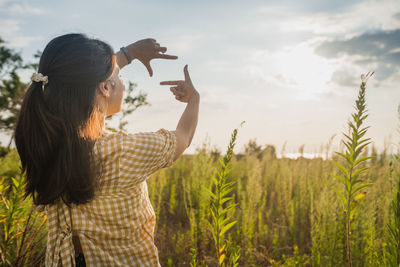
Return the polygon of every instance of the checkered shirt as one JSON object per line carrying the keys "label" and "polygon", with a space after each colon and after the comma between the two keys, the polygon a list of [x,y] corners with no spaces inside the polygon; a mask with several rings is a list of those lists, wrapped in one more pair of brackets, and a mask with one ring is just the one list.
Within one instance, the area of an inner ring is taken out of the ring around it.
{"label": "checkered shirt", "polygon": [[70,208],[61,201],[46,207],[48,226],[48,237],[45,262],[46,266],[54,267],[63,266],[75,266],[75,253],[72,238],[72,231],[78,235],[81,243],[87,266],[159,266],[158,252],[154,242],[155,214],[149,199],[146,179],[153,173],[162,168],[171,166],[176,147],[176,135],[172,132],[162,129],[156,132],[130,134],[122,131],[105,135],[96,142],[93,152],[95,160],[100,163],[98,170],[99,184],[94,198],[87,204],[76,205],[72,204]]}

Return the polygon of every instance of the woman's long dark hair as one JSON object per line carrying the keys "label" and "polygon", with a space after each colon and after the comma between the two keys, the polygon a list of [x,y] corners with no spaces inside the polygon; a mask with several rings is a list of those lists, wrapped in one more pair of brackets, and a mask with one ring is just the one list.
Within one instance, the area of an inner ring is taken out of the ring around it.
{"label": "woman's long dark hair", "polygon": [[49,42],[40,59],[38,72],[48,77],[48,83],[42,92],[42,82],[32,82],[25,94],[15,128],[15,141],[22,165],[22,173],[26,173],[26,196],[32,195],[35,204],[51,204],[61,198],[67,204],[73,203],[78,204],[85,203],[94,197],[96,183],[94,165],[91,159],[93,145],[100,132],[99,111],[96,101],[97,86],[108,78],[113,73],[115,66],[115,58],[113,50],[109,45],[101,41],[89,38],[81,34],[67,34],[56,38]]}

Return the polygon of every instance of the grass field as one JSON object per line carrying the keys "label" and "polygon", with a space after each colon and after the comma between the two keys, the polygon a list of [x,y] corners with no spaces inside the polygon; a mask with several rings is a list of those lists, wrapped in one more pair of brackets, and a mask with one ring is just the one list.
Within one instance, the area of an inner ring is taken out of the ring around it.
{"label": "grass field", "polygon": [[[227,194],[234,206],[225,213],[227,219],[237,222],[223,235],[222,244],[226,244],[222,251],[227,256],[238,255],[238,266],[350,266],[400,266],[400,161],[396,155],[389,155],[385,152],[377,154],[371,144],[360,151],[359,157],[373,156],[362,164],[369,167],[358,177],[364,182],[373,184],[360,190],[356,196],[349,198],[349,207],[355,207],[351,217],[338,194],[346,194],[343,184],[333,177],[343,175],[342,171],[333,161],[348,166],[342,158],[328,149],[320,154],[333,155],[325,159],[319,158],[309,159],[302,157],[295,159],[277,157],[274,146],[258,147],[252,140],[247,147],[246,153],[234,155],[226,167],[225,183],[231,183],[232,190]],[[212,208],[214,204],[210,192],[216,192],[215,182],[212,177],[217,177],[217,171],[221,169],[223,156],[205,144],[192,155],[184,155],[170,168],[161,170],[148,180],[149,193],[157,218],[155,241],[158,248],[162,266],[219,266],[213,235]],[[45,230],[40,212],[35,211],[36,220],[27,220],[30,209],[30,199],[23,201],[19,194],[19,163],[16,151],[9,151],[0,160],[0,176],[4,177],[1,186],[2,200],[0,208],[1,259],[3,263],[26,262],[43,257],[45,240],[41,235]],[[349,237],[351,237],[351,264],[348,253]],[[30,251],[22,258],[22,251]],[[231,266],[227,259],[223,265]],[[345,146],[341,152],[347,152]],[[15,209],[10,211],[14,204]]]}

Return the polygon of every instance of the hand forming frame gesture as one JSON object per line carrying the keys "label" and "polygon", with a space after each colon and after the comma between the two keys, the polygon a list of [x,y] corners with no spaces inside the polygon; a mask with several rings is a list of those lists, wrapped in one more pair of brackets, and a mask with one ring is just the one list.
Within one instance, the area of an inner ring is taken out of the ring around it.
{"label": "hand forming frame gesture", "polygon": [[[153,74],[152,66],[151,68],[150,61],[153,59],[159,58],[162,59],[170,59],[174,60],[178,58],[178,56],[165,54],[168,48],[161,46],[156,40],[151,38],[141,40],[137,41],[127,46],[126,47],[131,57],[131,60],[136,59],[143,63],[143,65],[148,69],[149,74],[151,78]],[[127,62],[128,64],[131,62]]]}

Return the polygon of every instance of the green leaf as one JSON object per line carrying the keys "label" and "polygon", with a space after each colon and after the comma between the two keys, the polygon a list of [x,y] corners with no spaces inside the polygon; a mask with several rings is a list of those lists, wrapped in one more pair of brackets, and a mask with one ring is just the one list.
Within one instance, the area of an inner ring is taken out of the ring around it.
{"label": "green leaf", "polygon": [[[353,137],[356,137],[354,136],[355,134],[356,132],[357,134],[357,129],[355,125],[353,123],[349,123],[350,128],[353,130],[352,135],[353,133]],[[356,138],[352,138],[355,139],[356,139]]]}
{"label": "green leaf", "polygon": [[221,215],[218,219],[218,225],[220,229],[223,227],[222,221],[223,222],[224,221],[224,217],[222,216]]}
{"label": "green leaf", "polygon": [[364,148],[365,147],[371,143],[369,142],[366,143],[357,148],[354,154],[354,158],[357,158],[358,156]]}
{"label": "green leaf", "polygon": [[363,121],[370,115],[367,114],[365,115],[359,119],[362,121]]}
{"label": "green leaf", "polygon": [[229,210],[230,209],[224,208],[226,209],[221,210],[219,214],[220,214],[220,217],[222,217],[226,215]]}
{"label": "green leaf", "polygon": [[223,160],[222,159],[218,160],[220,161],[220,164],[223,168],[227,165],[225,165]]}
{"label": "green leaf", "polygon": [[333,177],[339,181],[345,186],[347,191],[349,190],[351,185],[349,181],[338,176],[334,175],[332,175]]}
{"label": "green leaf", "polygon": [[228,221],[232,220],[231,219],[230,217],[226,217],[221,223],[221,225],[226,225]]}
{"label": "green leaf", "polygon": [[217,225],[218,220],[217,219],[214,212],[211,210],[212,219],[215,226],[216,225]]}
{"label": "green leaf", "polygon": [[335,153],[345,159],[347,159],[347,155],[344,154],[339,152],[335,152]]}
{"label": "green leaf", "polygon": [[352,175],[352,177],[357,178],[357,176],[363,172],[364,172],[370,168],[371,167],[365,167],[360,169],[359,169],[355,171]]}
{"label": "green leaf", "polygon": [[347,205],[347,200],[342,193],[340,193],[335,187],[334,189],[335,191],[342,201],[344,207],[348,206]]}
{"label": "green leaf", "polygon": [[362,145],[360,144],[367,142],[371,140],[371,138],[367,138],[365,139],[364,139],[358,142],[358,145]]}
{"label": "green leaf", "polygon": [[335,161],[331,161],[344,173],[345,177],[345,178],[349,179],[349,173],[347,169],[337,162]]}
{"label": "green leaf", "polygon": [[363,184],[358,186],[354,188],[353,189],[351,193],[351,195],[352,195],[356,193],[362,189],[370,186],[374,184],[375,183],[365,183],[367,184]]}
{"label": "green leaf", "polygon": [[353,150],[351,146],[351,145],[346,142],[343,142],[343,143],[346,147],[348,151],[348,153],[349,151],[351,156],[353,154]]}
{"label": "green leaf", "polygon": [[364,157],[357,160],[354,164],[354,166],[356,166],[362,162],[366,161],[373,158],[374,157],[369,156],[368,157]]}
{"label": "green leaf", "polygon": [[212,209],[210,210],[218,211],[219,207],[218,203],[216,202],[212,202],[211,205]]}
{"label": "green leaf", "polygon": [[212,175],[212,180],[213,180],[215,185],[218,185],[219,183],[217,179],[213,176]]}
{"label": "green leaf", "polygon": [[359,132],[367,131],[370,127],[371,126],[367,126],[363,128],[362,128]]}
{"label": "green leaf", "polygon": [[225,258],[225,254],[222,254],[219,259],[219,265],[223,265],[222,264]]}
{"label": "green leaf", "polygon": [[226,211],[228,211],[232,209],[237,206],[238,206],[238,203],[232,203],[226,207],[225,208]]}
{"label": "green leaf", "polygon": [[229,175],[228,174],[233,170],[229,169],[226,169],[225,172],[225,177]]}
{"label": "green leaf", "polygon": [[11,178],[15,187],[18,187],[19,186],[19,182],[13,177]]}
{"label": "green leaf", "polygon": [[351,182],[352,187],[354,187],[358,184],[362,182],[362,179],[359,178],[359,176],[355,177],[352,177]]}
{"label": "green leaf", "polygon": [[221,198],[220,203],[222,205],[226,202],[233,199],[233,197],[224,197],[226,198]]}
{"label": "green leaf", "polygon": [[221,188],[224,189],[228,187],[229,187],[235,183],[233,180],[232,182],[230,182],[223,184]]}
{"label": "green leaf", "polygon": [[351,144],[353,140],[351,137],[344,133],[342,133],[350,142]]}
{"label": "green leaf", "polygon": [[[367,130],[367,129],[363,130],[358,133],[358,139],[360,139],[366,134]],[[360,141],[357,143],[360,144]]]}
{"label": "green leaf", "polygon": [[215,194],[211,192],[212,191],[206,188],[206,192],[212,197],[210,198],[217,199],[216,195]]}
{"label": "green leaf", "polygon": [[353,168],[354,164],[354,160],[352,156],[353,155],[350,155],[346,152],[348,164],[349,168]]}
{"label": "green leaf", "polygon": [[221,192],[221,197],[223,197],[227,195],[232,191],[235,189],[233,188],[228,188],[230,189],[226,189]]}
{"label": "green leaf", "polygon": [[226,232],[231,228],[238,222],[236,221],[234,221],[226,225],[221,229],[220,236],[223,236],[225,233]]}

